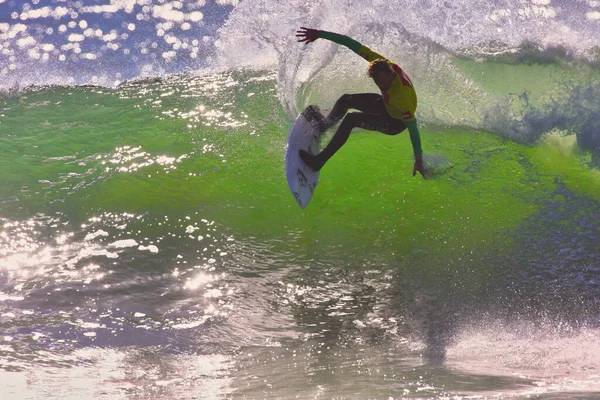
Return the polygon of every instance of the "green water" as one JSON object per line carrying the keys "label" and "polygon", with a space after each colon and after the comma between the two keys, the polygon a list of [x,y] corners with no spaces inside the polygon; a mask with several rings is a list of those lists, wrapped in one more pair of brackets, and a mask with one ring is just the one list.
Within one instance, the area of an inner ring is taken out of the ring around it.
{"label": "green water", "polygon": [[[294,116],[283,112],[271,72],[229,71],[214,74],[186,75],[127,83],[115,89],[95,87],[35,87],[4,98],[0,106],[0,216],[4,222],[2,291],[9,299],[23,297],[26,307],[13,300],[0,323],[1,330],[13,339],[0,348],[18,377],[42,363],[51,371],[63,362],[76,372],[86,357],[110,379],[116,373],[101,357],[114,358],[133,370],[164,365],[157,374],[161,396],[182,395],[182,384],[197,392],[214,383],[214,393],[256,397],[287,398],[301,388],[307,396],[358,398],[363,396],[428,398],[449,395],[529,396],[541,381],[549,393],[573,390],[598,391],[598,380],[582,372],[597,365],[587,357],[570,368],[562,364],[570,353],[561,352],[547,364],[534,356],[553,346],[573,348],[572,341],[598,343],[595,271],[600,250],[597,243],[600,173],[589,166],[589,154],[579,149],[572,137],[560,132],[526,144],[466,126],[442,126],[423,120],[421,130],[424,151],[450,159],[452,167],[425,179],[412,176],[411,146],[407,135],[391,136],[358,130],[321,172],[319,186],[309,207],[300,210],[286,186],[283,164],[287,134]],[[550,68],[455,61],[469,76],[478,76],[488,93],[520,90],[520,78],[538,88],[554,78]],[[152,391],[151,386],[122,379],[105,391],[143,397]],[[187,364],[215,366],[200,381],[177,369]],[[18,355],[32,343],[28,325],[46,336],[27,356]],[[509,72],[515,79],[506,87],[485,79],[486,74],[501,75]],[[588,331],[569,330],[569,340],[559,326],[573,327],[576,321]],[[96,336],[80,336],[94,320]],[[582,234],[579,248],[568,240]],[[559,298],[564,306],[544,306]],[[48,359],[44,348],[58,352]],[[499,351],[488,349],[494,339]],[[34,318],[20,309],[34,310]],[[98,359],[85,354],[97,350]],[[80,383],[72,382],[72,396]],[[139,372],[152,382],[150,372]],[[571,387],[564,379],[575,376]],[[142,246],[157,246],[156,253]]]}
{"label": "green water", "polygon": [[[594,196],[598,194],[599,173],[583,166],[568,139],[533,145],[519,145],[495,135],[466,128],[442,127],[423,123],[423,139],[428,151],[445,155],[454,164],[450,171],[426,181],[411,176],[410,143],[405,136],[389,137],[370,132],[358,132],[324,170],[315,203],[305,211],[295,209],[282,174],[281,159],[290,118],[280,110],[272,89],[272,81],[243,84],[249,73],[231,74],[240,87],[225,93],[203,93],[203,78],[175,77],[165,85],[132,84],[116,90],[97,88],[50,88],[37,90],[6,101],[3,122],[2,193],[4,213],[66,213],[81,220],[99,212],[159,213],[164,210],[175,217],[196,210],[248,234],[279,236],[290,230],[305,228],[307,223],[325,236],[350,234],[369,247],[385,231],[388,241],[404,251],[417,237],[424,246],[456,246],[470,237],[489,241],[489,236],[513,229],[547,200],[559,179],[568,189]],[[145,85],[146,94],[141,97],[136,91]]]}

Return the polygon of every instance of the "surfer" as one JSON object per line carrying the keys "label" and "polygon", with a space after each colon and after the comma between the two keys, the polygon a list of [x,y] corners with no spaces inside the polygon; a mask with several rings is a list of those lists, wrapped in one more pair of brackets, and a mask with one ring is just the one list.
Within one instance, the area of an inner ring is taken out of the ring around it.
{"label": "surfer", "polygon": [[[344,94],[338,99],[329,115],[325,118],[319,111],[317,107],[311,107],[308,111],[318,122],[322,132],[334,125],[343,118],[335,134],[324,150],[316,156],[300,149],[300,158],[315,171],[320,170],[324,165],[346,142],[353,128],[357,127],[390,135],[396,135],[408,128],[410,139],[413,147],[415,159],[413,171],[413,177],[418,172],[425,178],[426,172],[423,161],[420,136],[416,119],[414,114],[417,106],[417,97],[412,83],[408,76],[399,65],[377,53],[348,36],[326,31],[302,27],[296,33],[299,42],[309,44],[320,38],[326,39],[347,47],[370,62],[367,75],[372,78],[381,91],[381,95],[376,93]],[[348,109],[355,109],[361,112],[348,113]]]}

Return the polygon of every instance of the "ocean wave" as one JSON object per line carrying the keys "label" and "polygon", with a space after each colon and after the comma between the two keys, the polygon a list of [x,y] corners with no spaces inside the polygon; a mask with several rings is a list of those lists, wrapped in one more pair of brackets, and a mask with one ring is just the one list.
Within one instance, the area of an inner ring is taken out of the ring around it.
{"label": "ocean wave", "polygon": [[348,91],[372,91],[376,88],[364,77],[365,65],[346,50],[324,41],[307,46],[297,43],[293,31],[303,25],[348,34],[402,64],[417,86],[420,101],[419,116],[426,123],[467,126],[490,131],[523,143],[533,143],[557,128],[565,135],[576,135],[580,146],[600,153],[598,126],[600,94],[597,66],[600,59],[600,40],[595,33],[600,19],[594,5],[588,2],[503,0],[494,2],[455,0],[436,8],[431,1],[373,1],[368,6],[359,1],[343,0],[306,2],[297,0],[281,3],[259,0],[241,2],[195,3],[132,0],[101,6],[89,1],[56,5],[46,1],[0,4],[0,14],[6,22],[0,23],[0,58],[3,98],[21,92],[22,88],[52,85],[94,85],[115,87],[125,82],[163,79],[172,74],[209,68],[228,70],[244,67],[277,70],[278,97],[290,118],[311,101],[329,108],[338,96]]}
{"label": "ocean wave", "polygon": [[399,27],[417,37],[422,37],[450,51],[474,56],[509,52],[529,43],[546,52],[553,48],[563,49],[569,56],[598,61],[600,41],[597,36],[600,13],[595,2],[559,0],[499,0],[491,3],[483,0],[453,0],[437,5],[430,1],[403,0],[362,2],[354,0],[315,1],[308,3],[298,0],[283,3],[261,0],[230,0],[185,2],[165,0],[112,0],[103,6],[92,0],[72,1],[57,3],[50,0],[28,0],[20,2],[0,2],[0,75],[3,87],[26,86],[32,84],[94,84],[111,86],[136,77],[156,76],[219,65],[231,68],[240,65],[273,65],[295,45],[294,30],[302,24],[354,35],[359,39],[367,39],[370,30],[393,43]]}
{"label": "ocean wave", "polygon": [[597,23],[592,4],[542,1],[527,2],[507,0],[493,3],[457,1],[447,2],[440,8],[428,2],[375,1],[368,5],[355,1],[314,2],[308,4],[298,1],[275,4],[261,0],[243,2],[234,9],[219,33],[217,55],[225,65],[240,65],[259,68],[274,64],[278,72],[278,94],[284,108],[291,118],[309,103],[316,103],[326,109],[343,93],[377,90],[365,76],[366,65],[347,50],[323,40],[307,46],[297,43],[293,32],[301,25],[347,34],[401,64],[411,77],[417,88],[420,104],[418,112],[421,122],[465,126],[487,130],[522,143],[534,143],[550,132],[560,131],[562,135],[576,135],[580,146],[600,153],[596,123],[600,109],[597,65],[600,60],[600,42],[594,33]]}

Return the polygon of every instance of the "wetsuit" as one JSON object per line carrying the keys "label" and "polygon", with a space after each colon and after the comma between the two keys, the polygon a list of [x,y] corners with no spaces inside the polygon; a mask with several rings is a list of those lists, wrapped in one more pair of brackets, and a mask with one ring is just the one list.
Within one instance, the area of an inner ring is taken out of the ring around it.
{"label": "wetsuit", "polygon": [[[379,95],[373,93],[344,95],[338,100],[327,119],[331,123],[335,123],[345,115],[350,108],[361,111],[360,116],[353,112],[346,117],[335,136],[341,136],[337,141],[342,141],[333,146],[339,148],[347,139],[352,128],[359,127],[393,135],[397,134],[408,128],[415,156],[419,158],[422,154],[420,135],[415,114],[417,106],[417,96],[412,83],[408,76],[399,65],[368,48],[352,38],[331,32],[320,31],[320,38],[326,39],[347,47],[365,59],[370,62],[380,59],[386,60],[396,74],[389,89]],[[348,123],[343,127],[348,118]]]}

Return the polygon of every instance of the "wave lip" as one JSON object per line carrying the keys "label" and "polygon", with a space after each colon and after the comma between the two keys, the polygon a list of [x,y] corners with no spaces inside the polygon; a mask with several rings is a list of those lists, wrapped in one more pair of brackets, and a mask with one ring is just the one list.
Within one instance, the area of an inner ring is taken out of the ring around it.
{"label": "wave lip", "polygon": [[[297,0],[281,3],[262,0],[203,2],[167,2],[156,0],[111,1],[103,6],[91,0],[61,4],[33,0],[25,3],[0,2],[0,78],[5,92],[32,85],[85,85],[116,86],[125,81],[207,68],[235,69],[241,66],[256,68],[275,68],[278,72],[278,96],[288,115],[293,116],[311,101],[326,108],[347,90],[372,91],[373,87],[364,76],[364,66],[343,48],[322,41],[307,46],[297,43],[293,32],[301,25],[330,30],[350,35],[401,63],[417,84],[420,99],[419,116],[421,121],[485,129],[523,143],[534,143],[555,128],[567,135],[575,135],[580,146],[593,153],[593,164],[599,164],[600,144],[598,122],[600,106],[597,67],[600,60],[600,38],[596,35],[600,12],[594,2],[573,3],[567,0],[504,0],[497,2],[459,0],[449,1],[440,6],[431,1],[375,1],[368,5],[356,0],[342,0],[307,2]],[[501,86],[499,75],[504,73],[506,81],[519,83],[502,92],[489,86]],[[524,64],[534,66],[531,83],[521,79]],[[455,59],[483,61],[484,68],[456,64]],[[533,79],[544,75],[543,65],[555,69],[554,75],[547,73],[544,81]],[[494,63],[509,64],[513,69],[493,70]]]}
{"label": "wave lip", "polygon": [[373,87],[364,76],[365,66],[348,51],[323,40],[307,46],[297,43],[293,32],[300,26],[308,26],[347,34],[401,63],[416,84],[420,100],[419,113],[420,120],[437,124],[463,126],[487,130],[522,143],[534,143],[557,128],[565,135],[575,135],[582,148],[600,153],[594,121],[598,118],[600,91],[596,66],[600,59],[600,39],[596,36],[597,21],[593,16],[596,9],[592,4],[539,0],[526,3],[512,0],[491,3],[483,1],[451,1],[438,8],[431,2],[376,2],[367,6],[357,1],[302,2],[294,1],[278,4],[263,0],[245,1],[235,8],[219,32],[217,56],[224,64],[260,68],[274,64],[278,71],[278,96],[290,118],[309,104],[318,104],[324,108],[331,107],[337,98],[345,92],[373,91]]}
{"label": "wave lip", "polygon": [[593,2],[579,2],[575,4],[568,0],[536,0],[529,2],[506,0],[496,2],[461,0],[449,1],[440,6],[431,1],[375,1],[368,5],[356,0],[315,1],[310,3],[298,0],[283,3],[260,0],[220,0],[216,2],[188,2],[153,0],[112,1],[99,5],[95,0],[86,0],[56,4],[48,0],[0,3],[0,66],[0,75],[6,87],[46,84],[95,84],[112,86],[124,80],[144,76],[154,76],[224,64],[229,68],[241,65],[264,65],[273,62],[274,56],[286,61],[291,46],[298,47],[293,36],[294,28],[305,25],[352,34],[364,40],[369,30],[392,39],[398,26],[414,35],[422,37],[453,52],[474,51],[485,53],[497,51],[496,44],[502,44],[501,51],[532,43],[541,48],[561,47],[574,57],[598,60],[600,41],[596,35],[600,12]]}

